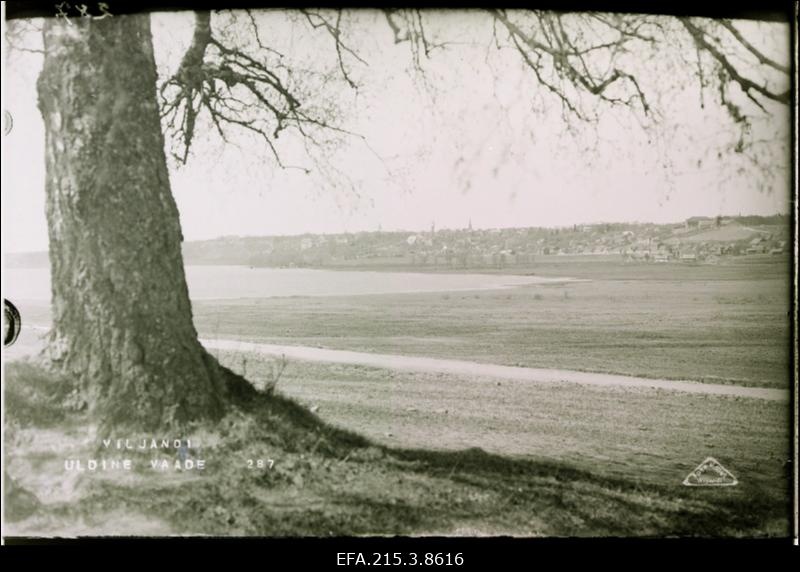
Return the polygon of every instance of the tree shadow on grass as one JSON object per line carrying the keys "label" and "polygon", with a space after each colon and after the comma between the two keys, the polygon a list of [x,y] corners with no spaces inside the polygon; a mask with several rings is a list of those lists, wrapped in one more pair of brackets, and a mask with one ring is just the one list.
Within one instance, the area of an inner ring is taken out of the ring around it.
{"label": "tree shadow on grass", "polygon": [[[92,491],[73,503],[35,507],[38,512],[49,510],[67,522],[121,507],[156,516],[171,524],[174,533],[249,536],[435,535],[608,536],[736,536],[761,535],[768,523],[785,522],[788,535],[788,497],[751,488],[700,489],[679,486],[660,486],[604,475],[552,460],[506,457],[475,448],[457,451],[398,448],[377,444],[354,432],[333,426],[287,397],[251,391],[241,384],[233,408],[220,422],[203,427],[220,438],[206,453],[214,465],[200,478],[182,485],[142,472],[140,482],[123,484],[106,479],[93,484]],[[66,426],[77,413],[59,408],[46,374],[31,365],[7,369],[7,395],[11,392],[15,408],[6,415],[32,426]],[[275,458],[275,466],[261,471],[245,467],[244,460],[262,454]],[[228,373],[239,384],[247,382],[239,375]],[[24,391],[13,388],[32,379]],[[773,535],[784,533],[773,525]],[[119,534],[136,534],[121,528]]]}

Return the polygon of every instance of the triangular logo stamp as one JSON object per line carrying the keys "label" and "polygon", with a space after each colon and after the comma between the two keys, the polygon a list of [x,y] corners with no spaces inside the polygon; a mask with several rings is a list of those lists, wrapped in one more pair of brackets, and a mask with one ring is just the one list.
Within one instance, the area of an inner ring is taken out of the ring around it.
{"label": "triangular logo stamp", "polygon": [[690,486],[733,486],[739,484],[735,476],[721,465],[717,460],[712,457],[708,457],[684,479],[683,485]]}

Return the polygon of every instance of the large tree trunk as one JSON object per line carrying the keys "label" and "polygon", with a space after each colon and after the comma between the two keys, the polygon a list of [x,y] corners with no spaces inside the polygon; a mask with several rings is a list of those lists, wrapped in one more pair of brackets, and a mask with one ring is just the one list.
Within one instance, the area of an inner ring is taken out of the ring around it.
{"label": "large tree trunk", "polygon": [[52,284],[53,327],[49,344],[50,362],[79,380],[89,406],[111,426],[167,427],[221,414],[225,399],[225,387],[219,366],[198,341],[193,322],[182,260],[179,215],[171,193],[156,95],[156,71],[148,15],[132,15],[102,19],[49,20],[44,27],[45,61],[38,85],[39,103],[46,129],[46,190]]}

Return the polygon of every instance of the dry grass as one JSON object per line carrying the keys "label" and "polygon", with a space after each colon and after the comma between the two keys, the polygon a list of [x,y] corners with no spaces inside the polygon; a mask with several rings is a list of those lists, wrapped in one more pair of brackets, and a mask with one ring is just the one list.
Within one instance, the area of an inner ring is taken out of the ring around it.
{"label": "dry grass", "polygon": [[[689,427],[656,441],[654,467],[639,438],[613,443],[624,431],[611,429],[616,419],[607,417],[612,399],[597,409],[598,397],[555,394],[523,416],[499,414],[492,398],[466,406],[477,385],[463,394],[451,379],[388,379],[382,370],[335,370],[290,364],[279,387],[297,393],[314,392],[321,419],[286,397],[264,395],[234,411],[217,427],[196,427],[191,434],[202,444],[197,454],[209,460],[208,470],[198,475],[183,473],[153,474],[143,460],[138,469],[124,475],[95,473],[64,474],[63,458],[97,454],[91,424],[82,414],[64,409],[60,424],[42,426],[37,418],[17,419],[11,410],[7,416],[6,468],[15,482],[6,499],[6,535],[191,534],[280,536],[480,534],[529,536],[656,535],[732,536],[787,535],[787,490],[769,453],[758,453],[759,442],[780,443],[780,429],[764,419],[770,411],[757,411],[752,403],[729,411],[752,414],[756,436],[747,442],[740,431],[717,442],[739,446],[736,454],[719,455],[743,482],[740,486],[722,489],[690,489],[677,484],[707,437]],[[10,388],[25,384],[30,376],[47,377],[32,365],[8,364],[6,380]],[[255,458],[273,458],[274,468],[254,470],[245,461]],[[443,413],[431,407],[449,403],[458,392],[461,411]],[[269,375],[269,364],[248,363],[253,376]],[[673,427],[666,413],[650,424],[653,429]],[[404,395],[416,404],[417,414],[400,410]],[[623,413],[646,401],[643,395],[620,406]],[[535,448],[523,455],[524,444],[541,429],[547,433],[528,443]],[[588,411],[605,412],[603,424],[595,425]],[[674,458],[666,458],[687,441],[693,444]],[[559,461],[551,457],[561,442],[566,453]],[[508,440],[516,422],[522,440]],[[375,438],[369,439],[347,431],[348,426]],[[470,440],[482,433],[468,449],[458,439]],[[705,414],[696,411],[686,421],[703,419]],[[491,425],[505,420],[510,425],[493,430]],[[574,422],[587,416],[583,428]]]}

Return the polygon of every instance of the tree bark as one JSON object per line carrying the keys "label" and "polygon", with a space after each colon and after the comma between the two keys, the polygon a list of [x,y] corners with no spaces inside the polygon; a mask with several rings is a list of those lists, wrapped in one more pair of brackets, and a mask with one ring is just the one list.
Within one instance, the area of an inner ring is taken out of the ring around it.
{"label": "tree bark", "polygon": [[172,427],[222,414],[226,396],[223,371],[197,340],[183,267],[179,214],[171,193],[156,95],[157,76],[148,15],[131,15],[102,19],[49,19],[44,28],[45,62],[38,84],[40,108],[46,129],[46,202],[52,282],[53,328],[50,333],[49,358],[55,367],[75,377],[90,409],[99,414],[105,426]]}

